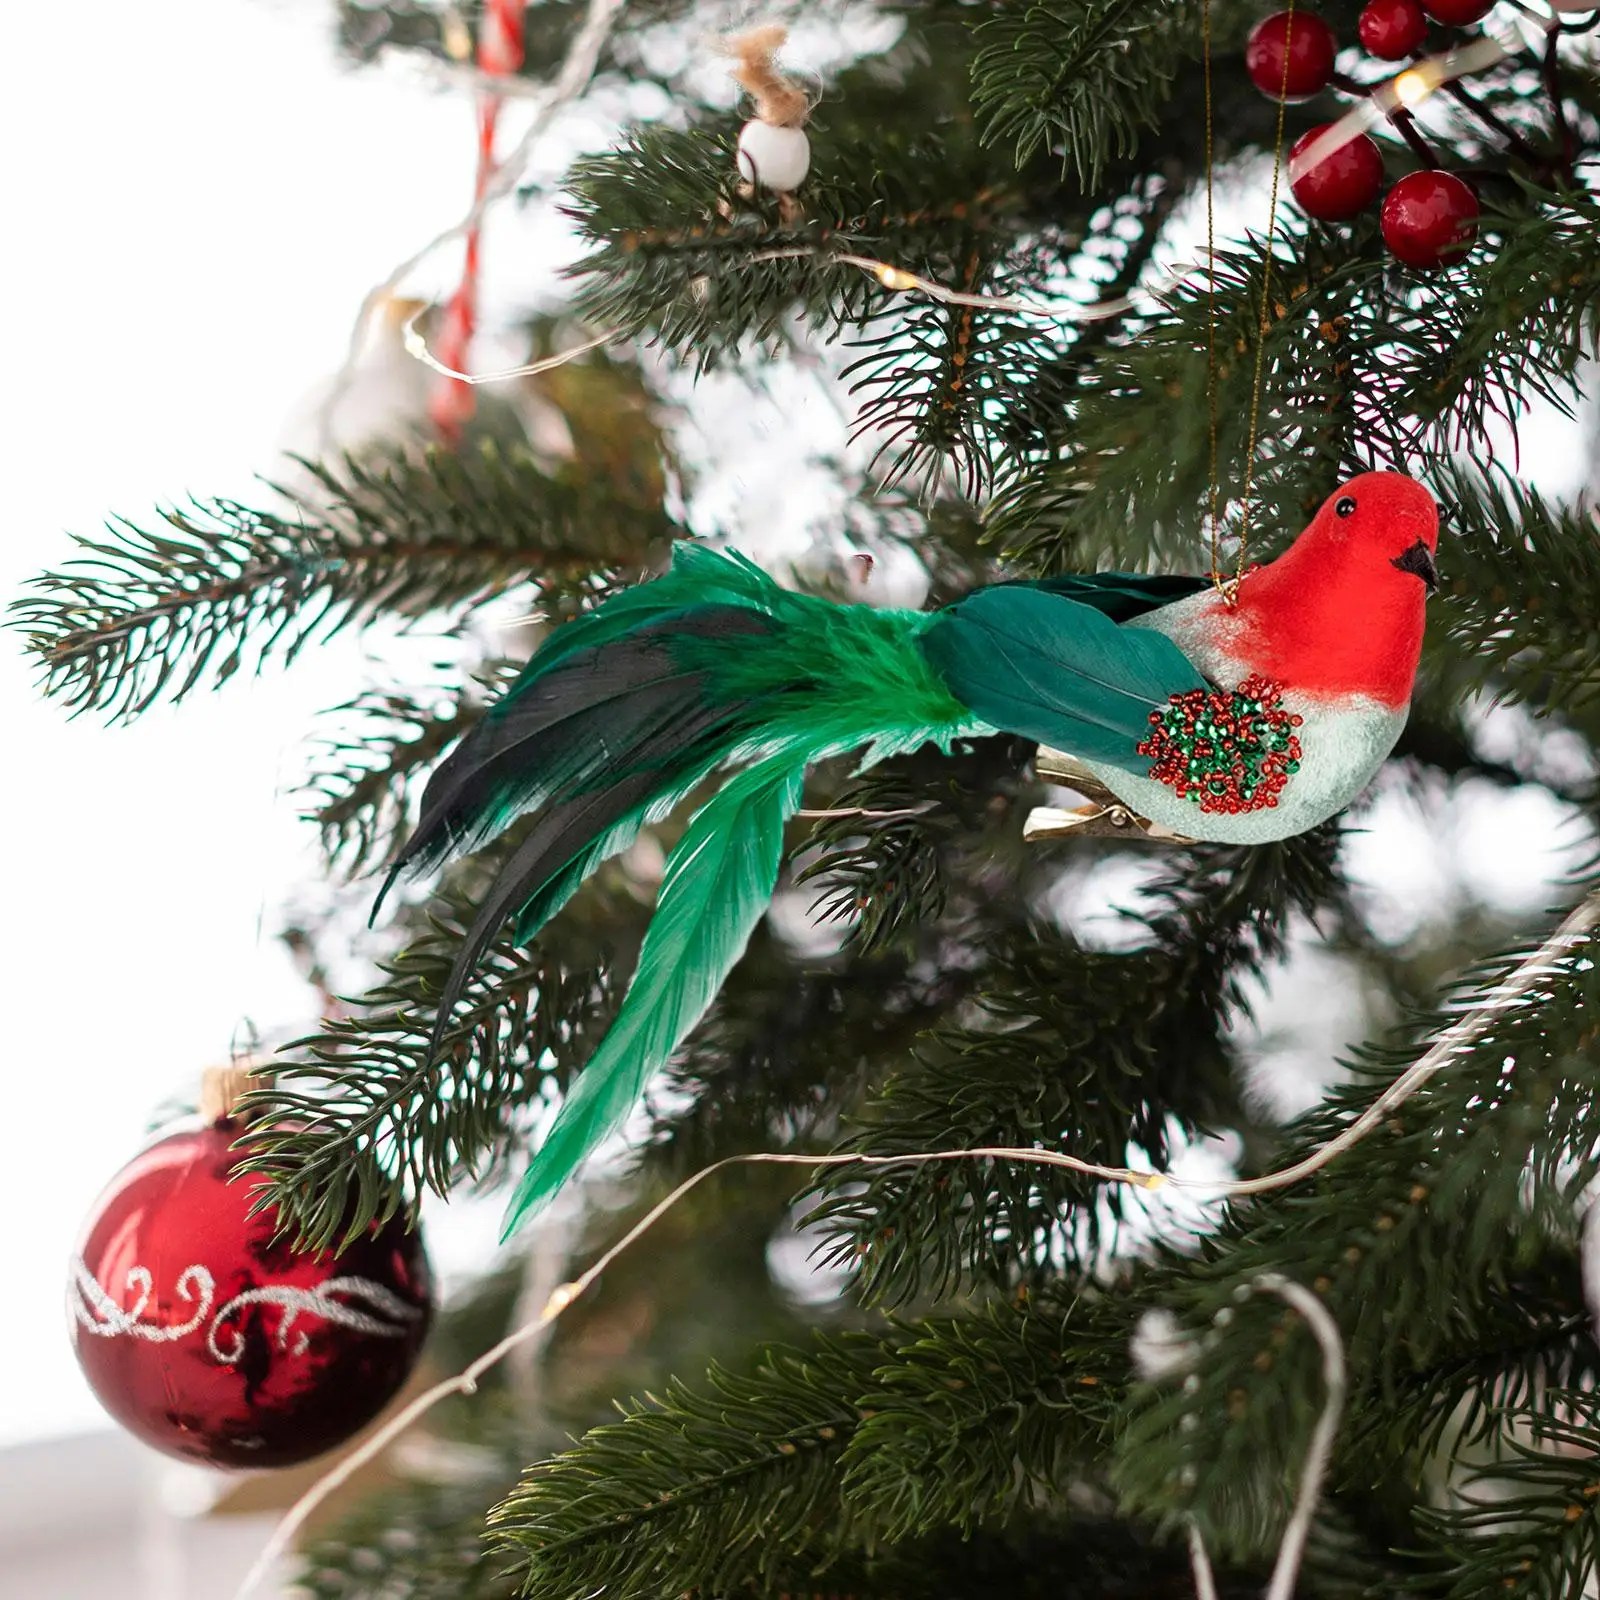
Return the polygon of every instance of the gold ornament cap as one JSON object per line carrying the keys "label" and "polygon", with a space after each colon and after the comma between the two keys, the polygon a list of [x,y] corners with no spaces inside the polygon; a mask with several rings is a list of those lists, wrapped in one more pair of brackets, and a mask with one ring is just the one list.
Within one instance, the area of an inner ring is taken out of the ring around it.
{"label": "gold ornament cap", "polygon": [[262,1075],[264,1069],[252,1061],[242,1060],[206,1068],[203,1072],[200,1095],[200,1114],[209,1123],[235,1120],[238,1103],[247,1090],[256,1085],[252,1081]]}

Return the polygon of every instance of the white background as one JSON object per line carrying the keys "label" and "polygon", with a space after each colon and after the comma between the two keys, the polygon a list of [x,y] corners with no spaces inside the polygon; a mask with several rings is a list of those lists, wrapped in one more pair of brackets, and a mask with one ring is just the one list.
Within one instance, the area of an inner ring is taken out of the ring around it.
{"label": "white background", "polygon": [[[155,7],[92,0],[73,9],[21,6],[7,15],[0,93],[6,167],[5,328],[0,373],[5,488],[0,593],[68,553],[64,530],[93,534],[109,512],[140,519],[187,494],[250,494],[304,392],[339,361],[354,311],[369,285],[460,212],[471,191],[475,138],[470,102],[336,62],[330,5],[253,0],[167,0]],[[114,729],[38,699],[15,634],[0,635],[0,718],[4,725],[0,1094],[0,1206],[5,1286],[0,1332],[0,1442],[102,1421],[70,1358],[62,1313],[64,1266],[76,1229],[99,1188],[133,1151],[162,1101],[193,1095],[200,1068],[223,1058],[245,1018],[267,1029],[306,1020],[313,1003],[276,942],[279,905],[315,868],[292,789],[312,712],[347,696],[364,680],[361,640],[349,636],[300,662]]]}

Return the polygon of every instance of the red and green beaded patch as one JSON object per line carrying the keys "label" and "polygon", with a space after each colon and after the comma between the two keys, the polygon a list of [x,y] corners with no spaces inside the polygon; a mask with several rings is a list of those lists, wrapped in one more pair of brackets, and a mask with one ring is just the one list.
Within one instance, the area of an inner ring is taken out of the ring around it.
{"label": "red and green beaded patch", "polygon": [[1289,777],[1299,769],[1303,751],[1295,731],[1304,719],[1281,708],[1282,687],[1262,677],[1250,677],[1231,693],[1196,690],[1172,696],[1167,709],[1150,714],[1151,734],[1137,746],[1138,753],[1152,759],[1149,777],[1172,788],[1180,799],[1189,799],[1207,813],[1243,813],[1274,807]]}

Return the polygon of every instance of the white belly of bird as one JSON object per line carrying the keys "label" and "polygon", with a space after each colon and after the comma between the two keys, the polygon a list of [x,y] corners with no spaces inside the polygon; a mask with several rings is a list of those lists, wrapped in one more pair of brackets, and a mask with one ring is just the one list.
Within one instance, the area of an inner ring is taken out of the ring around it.
{"label": "white belly of bird", "polygon": [[1332,712],[1284,693],[1283,707],[1305,718],[1298,732],[1302,747],[1301,767],[1286,782],[1274,806],[1241,813],[1203,812],[1195,799],[1181,798],[1167,785],[1099,763],[1082,762],[1102,784],[1139,815],[1183,835],[1228,843],[1261,843],[1303,832],[1341,811],[1366,787],[1394,745],[1405,722],[1405,714],[1366,700]]}
{"label": "white belly of bird", "polygon": [[[1367,786],[1395,744],[1405,724],[1409,707],[1395,708],[1363,696],[1350,696],[1333,703],[1309,699],[1285,688],[1281,706],[1304,719],[1297,731],[1303,751],[1299,770],[1289,776],[1274,806],[1241,813],[1203,812],[1197,798],[1180,798],[1168,785],[1096,762],[1082,762],[1105,787],[1138,814],[1177,833],[1218,842],[1252,844],[1288,837],[1315,826],[1347,807]],[[1252,670],[1213,645],[1214,629],[1203,625],[1216,597],[1208,591],[1125,625],[1150,627],[1173,638],[1203,675],[1224,689],[1234,689]]]}

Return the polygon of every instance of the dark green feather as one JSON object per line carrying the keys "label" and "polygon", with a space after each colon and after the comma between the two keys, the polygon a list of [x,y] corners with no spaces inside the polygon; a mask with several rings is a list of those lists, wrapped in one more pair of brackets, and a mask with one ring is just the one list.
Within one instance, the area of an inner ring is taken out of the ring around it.
{"label": "dark green feather", "polygon": [[1113,571],[1069,574],[1039,580],[1020,580],[994,587],[1030,587],[1080,602],[1093,608],[1117,623],[1125,622],[1205,589],[1211,580],[1191,576],[1167,574],[1153,575]]}
{"label": "dark green feather", "polygon": [[515,702],[529,685],[563,663],[576,651],[596,649],[653,624],[668,623],[685,614],[711,606],[728,606],[761,612],[767,609],[773,594],[784,594],[774,581],[737,552],[719,552],[703,545],[683,541],[673,547],[671,569],[663,576],[608,596],[600,605],[563,625],[547,638],[489,715],[491,719]]}

